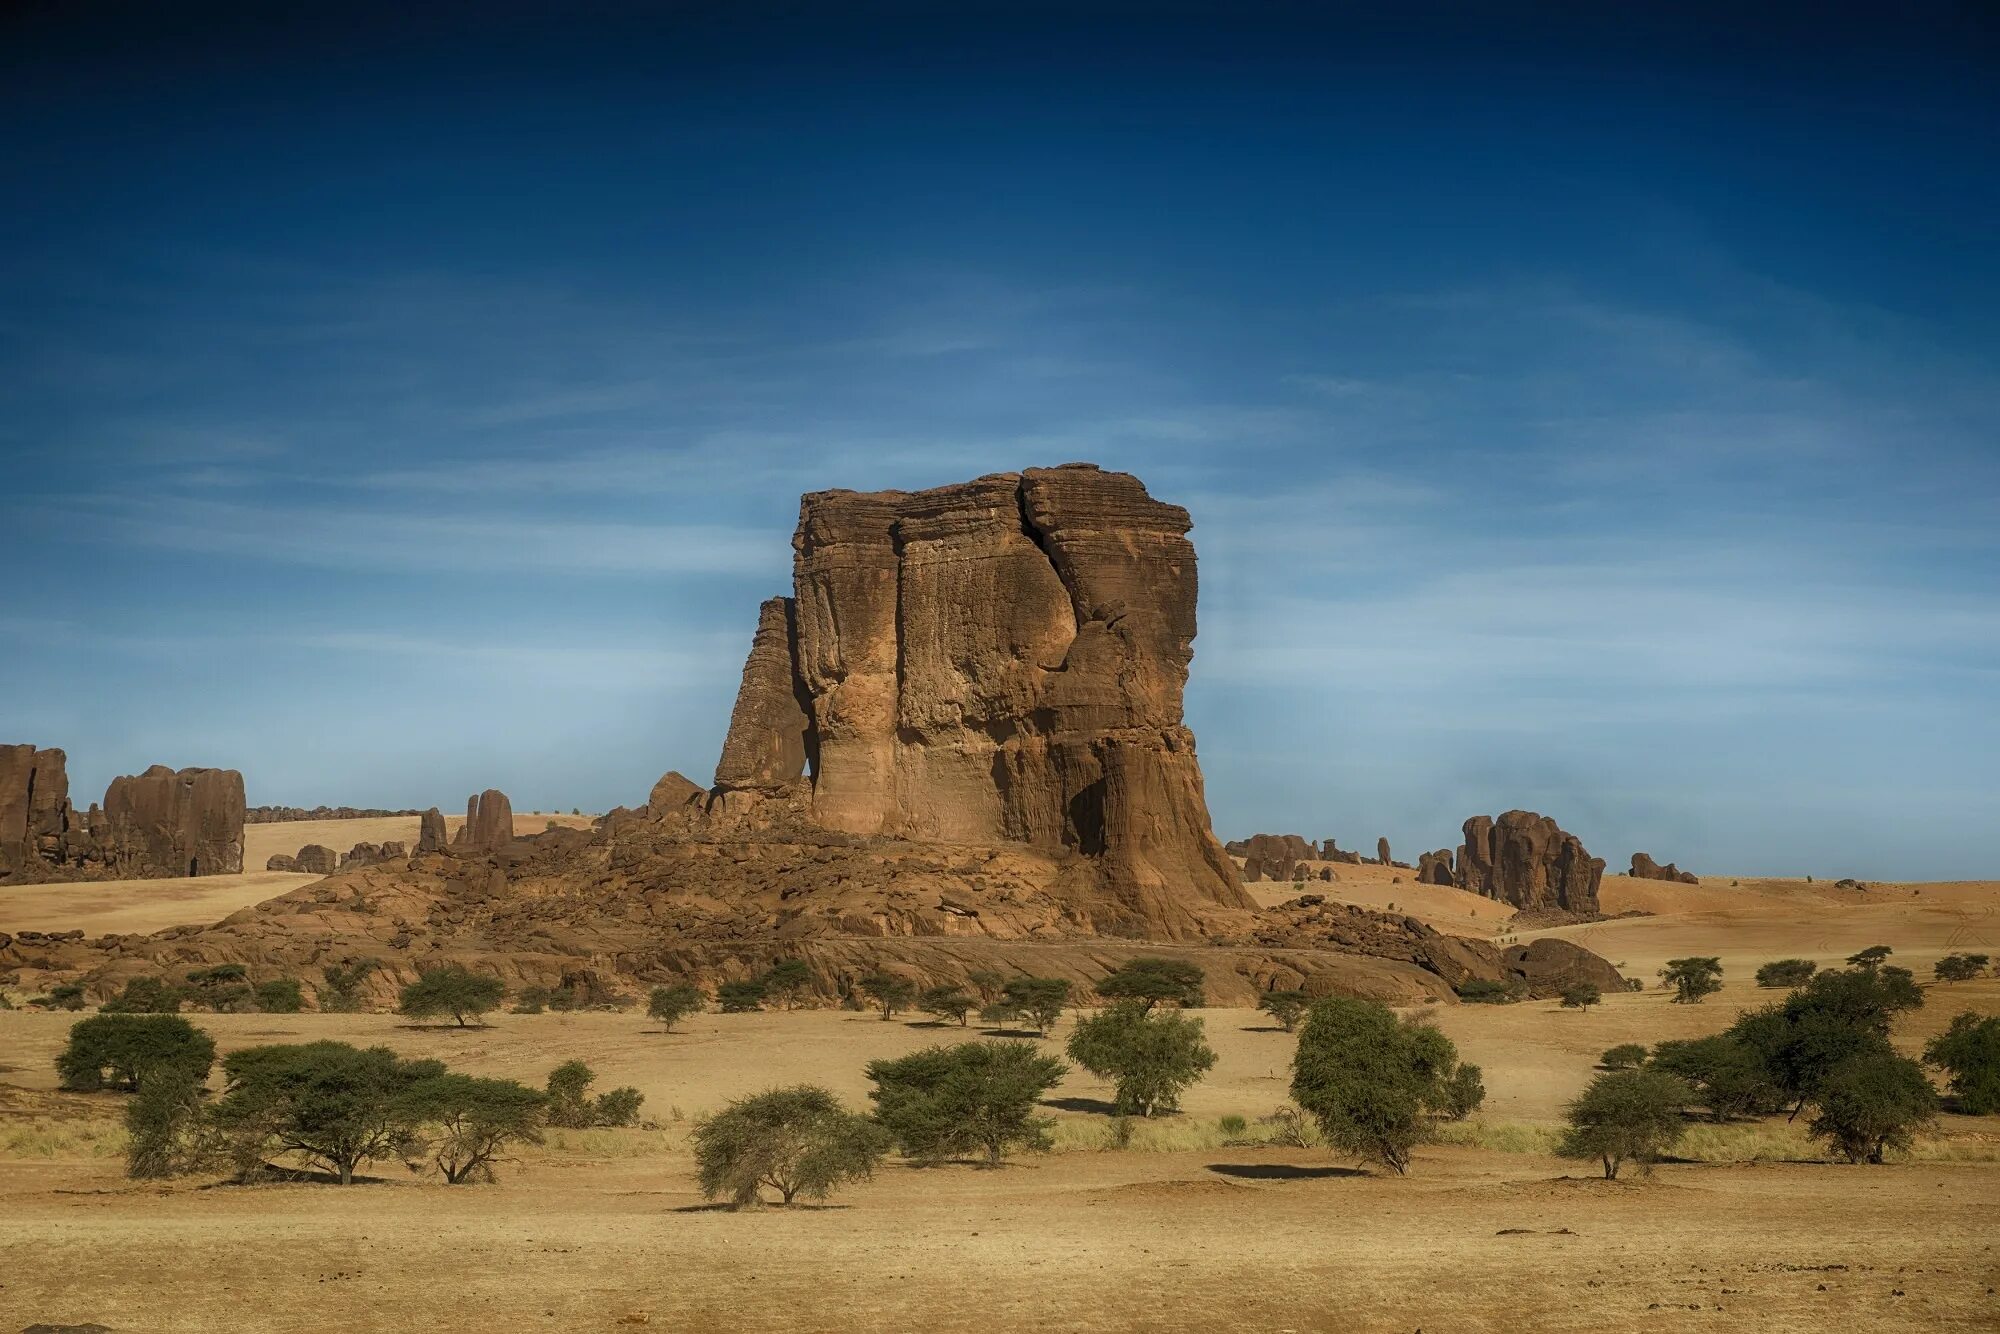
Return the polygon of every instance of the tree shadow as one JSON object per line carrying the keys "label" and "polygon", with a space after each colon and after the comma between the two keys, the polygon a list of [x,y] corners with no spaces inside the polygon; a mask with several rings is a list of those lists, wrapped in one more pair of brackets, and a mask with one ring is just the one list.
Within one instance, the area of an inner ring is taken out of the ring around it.
{"label": "tree shadow", "polygon": [[1206,1165],[1207,1170],[1228,1177],[1251,1180],[1288,1180],[1358,1178],[1372,1177],[1372,1173],[1366,1169],[1335,1166],[1306,1166],[1278,1163],[1229,1164],[1213,1163]]}
{"label": "tree shadow", "polygon": [[714,1202],[676,1207],[668,1211],[676,1214],[727,1213],[753,1214],[764,1212],[810,1212],[841,1211],[852,1209],[851,1205],[797,1201],[788,1205],[778,1201],[767,1200],[760,1206],[737,1209],[727,1202]]}
{"label": "tree shadow", "polygon": [[[221,1181],[207,1183],[195,1189],[208,1190],[276,1184],[296,1184],[340,1187],[341,1183],[336,1173],[318,1169],[284,1167],[266,1163],[249,1173],[241,1173]],[[348,1184],[356,1186],[393,1184],[390,1178],[356,1173]]]}
{"label": "tree shadow", "polygon": [[491,1029],[493,1025],[484,1022],[468,1025],[460,1025],[456,1023],[408,1023],[395,1025],[399,1031],[430,1033],[475,1033]]}
{"label": "tree shadow", "polygon": [[1044,1034],[1036,1030],[996,1027],[983,1027],[979,1030],[983,1036],[996,1038],[1039,1039],[1044,1038]]}
{"label": "tree shadow", "polygon": [[1280,1025],[1271,1025],[1253,1026],[1247,1025],[1241,1027],[1240,1031],[1252,1033],[1284,1033],[1293,1030],[1287,1030]]}
{"label": "tree shadow", "polygon": [[1103,1100],[1079,1096],[1064,1097],[1043,1099],[1040,1105],[1054,1109],[1114,1116],[1118,1114],[1117,1104]]}

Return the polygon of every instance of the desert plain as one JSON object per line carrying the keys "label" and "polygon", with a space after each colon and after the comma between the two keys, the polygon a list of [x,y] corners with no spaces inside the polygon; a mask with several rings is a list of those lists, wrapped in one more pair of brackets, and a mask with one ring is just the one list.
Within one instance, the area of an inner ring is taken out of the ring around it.
{"label": "desert plain", "polygon": [[[924,1017],[820,1009],[697,1015],[669,1033],[639,1011],[494,1015],[471,1029],[416,1023],[389,1013],[192,1015],[225,1052],[253,1044],[336,1038],[539,1085],[551,1066],[574,1058],[646,1095],[638,1128],[553,1132],[500,1167],[496,1184],[455,1186],[377,1162],[357,1186],[130,1182],[123,1173],[120,1095],[60,1093],[52,1064],[74,1015],[0,1011],[0,1329],[96,1323],[118,1331],[515,1329],[1346,1330],[1366,1331],[1976,1329],[2000,1328],[2000,1118],[1945,1115],[1911,1152],[1877,1167],[1839,1164],[1784,1117],[1693,1127],[1667,1162],[1605,1182],[1593,1164],[1553,1156],[1561,1114],[1610,1045],[1710,1034],[1775,995],[1750,981],[1758,963],[1795,955],[1833,966],[1855,949],[1883,943],[1925,983],[1925,1006],[1896,1023],[1895,1045],[1912,1056],[1958,1012],[2000,1013],[2000,977],[1932,984],[1931,964],[1944,954],[2000,945],[2000,883],[1832,885],[1708,875],[1700,886],[1605,878],[1602,921],[1553,927],[1648,983],[1667,958],[1713,953],[1725,964],[1724,989],[1697,1005],[1677,1005],[1655,984],[1579,1013],[1553,1002],[1419,1005],[1485,1073],[1486,1106],[1419,1153],[1406,1178],[1280,1137],[1266,1118],[1286,1103],[1293,1038],[1254,1010],[1198,1010],[1220,1061],[1173,1115],[1140,1124],[1125,1148],[1114,1147],[1109,1086],[1074,1068],[1048,1100],[1056,1148],[1000,1167],[886,1165],[827,1204],[731,1214],[697,1191],[688,1139],[696,1119],[761,1088],[811,1080],[865,1107],[864,1063],[960,1036]],[[313,878],[258,872],[201,879],[0,889],[0,929],[141,931],[208,922]],[[1390,867],[1344,865],[1310,891],[1481,939],[1530,938],[1505,905],[1447,886],[1413,885]],[[246,866],[306,842],[415,837],[415,819],[249,826]],[[1249,888],[1266,905],[1299,892],[1266,882]],[[1074,1011],[1043,1042],[1058,1053]]]}

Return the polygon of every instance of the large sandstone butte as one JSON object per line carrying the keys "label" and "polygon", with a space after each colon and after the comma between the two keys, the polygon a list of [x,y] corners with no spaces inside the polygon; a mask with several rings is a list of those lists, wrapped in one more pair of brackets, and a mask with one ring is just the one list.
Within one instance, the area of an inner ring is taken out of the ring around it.
{"label": "large sandstone butte", "polygon": [[172,769],[157,764],[139,775],[114,778],[102,803],[79,818],[70,803],[64,751],[23,745],[0,746],[0,877],[17,883],[88,878],[147,878],[234,874],[243,870],[244,785],[237,771],[203,768]]}
{"label": "large sandstone butte", "polygon": [[1460,888],[1508,903],[1523,911],[1595,915],[1599,912],[1598,892],[1605,866],[1603,859],[1591,857],[1578,838],[1559,828],[1554,819],[1523,810],[1510,810],[1499,817],[1473,816],[1462,826],[1465,840],[1458,850],[1456,882]]}
{"label": "large sandstone butte", "polygon": [[1127,935],[1187,933],[1201,907],[1250,908],[1233,865],[1211,832],[1192,735],[1183,722],[1182,699],[1195,633],[1196,573],[1186,510],[1153,499],[1136,477],[1075,463],[915,492],[824,491],[804,496],[795,538],[793,596],[764,603],[717,773],[711,810],[741,816],[772,797],[801,798],[814,824],[851,834],[948,845],[1018,844],[1086,859],[1096,884],[1089,915],[1100,930]]}

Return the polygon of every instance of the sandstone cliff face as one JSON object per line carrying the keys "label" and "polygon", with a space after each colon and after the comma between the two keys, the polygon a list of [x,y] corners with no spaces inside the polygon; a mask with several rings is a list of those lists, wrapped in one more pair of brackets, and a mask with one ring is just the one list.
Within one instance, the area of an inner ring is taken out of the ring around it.
{"label": "sandstone cliff face", "polygon": [[19,883],[87,878],[148,878],[239,873],[243,868],[244,789],[237,771],[197,768],[176,771],[156,765],[140,775],[116,778],[102,804],[79,817],[69,802],[65,752],[24,745],[0,746],[0,877]]}
{"label": "sandstone cliff face", "polygon": [[446,822],[438,808],[432,807],[424,811],[420,818],[420,829],[417,849],[419,853],[444,852],[449,845]]}
{"label": "sandstone cliff face", "polygon": [[1495,820],[1481,815],[1467,820],[1463,828],[1465,841],[1458,850],[1457,883],[1461,888],[1512,904],[1523,911],[1557,911],[1587,915],[1599,912],[1598,893],[1605,865],[1603,859],[1591,857],[1576,837],[1560,829],[1553,819],[1531,812],[1513,809]]}
{"label": "sandstone cliff face", "polygon": [[506,846],[515,836],[510,801],[504,793],[493,788],[468,798],[467,816],[452,844],[454,850],[474,853],[495,851]]}
{"label": "sandstone cliff face", "polygon": [[1090,871],[1072,884],[1099,930],[1124,934],[1193,934],[1202,908],[1250,906],[1233,866],[1211,833],[1193,741],[1180,710],[1195,628],[1195,565],[1185,510],[1153,500],[1135,477],[1072,464],[917,492],[822,492],[805,496],[794,544],[794,598],[765,603],[719,767],[712,808],[729,815],[747,813],[762,798],[803,791],[814,822],[845,833],[951,844],[1020,844],[1087,858]]}
{"label": "sandstone cliff face", "polygon": [[48,864],[63,860],[71,821],[65,753],[59,749],[40,749],[28,744],[0,746],[0,878],[43,878],[35,873]]}

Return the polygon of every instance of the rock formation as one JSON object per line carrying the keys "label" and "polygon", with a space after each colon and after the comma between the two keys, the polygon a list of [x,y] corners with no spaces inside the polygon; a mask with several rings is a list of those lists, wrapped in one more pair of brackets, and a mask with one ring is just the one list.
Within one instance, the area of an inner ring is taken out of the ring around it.
{"label": "rock formation", "polygon": [[1390,844],[1386,837],[1379,837],[1377,848],[1377,863],[1384,866],[1392,865]]}
{"label": "rock formation", "polygon": [[318,806],[311,808],[275,805],[246,807],[245,824],[321,821],[339,819],[373,819],[414,816],[421,813],[415,809],[393,810],[386,809]]}
{"label": "rock formation", "polygon": [[330,875],[339,869],[339,858],[333,849],[322,845],[313,844],[302,847],[294,859],[296,869],[301,872],[319,875]]}
{"label": "rock formation", "polygon": [[156,764],[140,775],[113,779],[101,809],[95,805],[80,819],[70,804],[64,752],[18,745],[0,747],[0,878],[16,883],[77,879],[153,878],[239,873],[243,868],[244,789],[240,774],[232,770],[192,768],[175,771]]}
{"label": "rock formation", "polygon": [[1651,856],[1643,852],[1635,852],[1632,856],[1629,877],[1692,884],[1700,883],[1699,878],[1691,873],[1682,871],[1673,863],[1668,863],[1663,866],[1655,862]]}
{"label": "rock formation", "polygon": [[446,822],[438,808],[432,807],[422,813],[420,820],[420,831],[416,851],[420,854],[445,852],[449,846]]}
{"label": "rock formation", "polygon": [[1017,843],[1088,859],[1092,920],[1111,933],[1190,932],[1202,907],[1249,907],[1233,865],[1211,834],[1193,740],[1182,718],[1182,697],[1195,631],[1195,562],[1186,510],[1151,499],[1136,477],[1070,464],[911,493],[830,491],[806,495],[794,541],[794,597],[764,604],[718,770],[712,808],[723,815],[745,814],[767,799],[800,797],[815,824],[852,834],[951,844]]}
{"label": "rock formation", "polygon": [[296,856],[287,854],[273,854],[266,860],[265,871],[296,873],[300,870]]}
{"label": "rock formation", "polygon": [[479,853],[500,850],[514,839],[514,831],[511,805],[505,794],[494,789],[489,789],[468,799],[467,817],[451,844],[453,852]]}
{"label": "rock formation", "polygon": [[1458,850],[1457,883],[1460,888],[1511,904],[1519,910],[1593,915],[1598,912],[1598,891],[1605,864],[1601,858],[1592,858],[1576,837],[1560,829],[1553,819],[1528,811],[1511,810],[1497,819],[1478,815],[1464,822],[1465,841]]}
{"label": "rock formation", "polygon": [[1450,849],[1441,849],[1420,854],[1416,870],[1418,883],[1450,886],[1457,883],[1453,868],[1453,855]]}
{"label": "rock formation", "polygon": [[1247,839],[1233,841],[1224,846],[1227,853],[1244,858],[1244,872],[1247,878],[1254,874],[1254,879],[1284,881],[1293,879],[1301,863],[1319,860],[1319,849],[1310,841],[1296,834],[1257,834]]}

